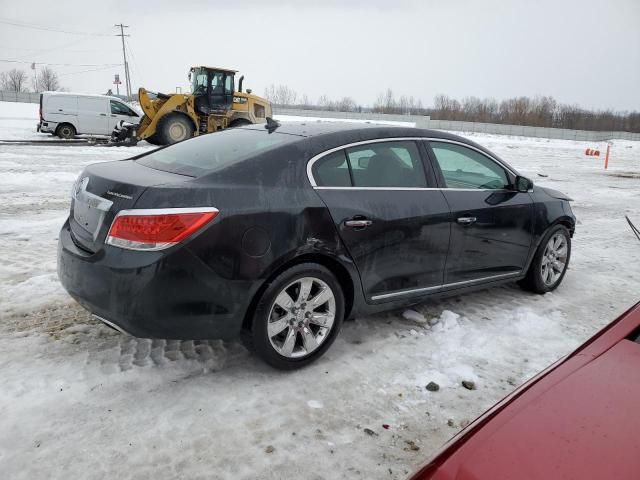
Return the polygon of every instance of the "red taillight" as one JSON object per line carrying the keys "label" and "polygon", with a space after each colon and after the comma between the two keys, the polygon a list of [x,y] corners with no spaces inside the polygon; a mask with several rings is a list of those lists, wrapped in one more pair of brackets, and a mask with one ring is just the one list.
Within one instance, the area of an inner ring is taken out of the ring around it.
{"label": "red taillight", "polygon": [[206,208],[184,208],[137,210],[124,210],[119,212],[113,222],[106,239],[107,244],[127,249],[138,250],[160,250],[175,245],[192,235],[215,218],[218,214],[218,209],[205,207]]}

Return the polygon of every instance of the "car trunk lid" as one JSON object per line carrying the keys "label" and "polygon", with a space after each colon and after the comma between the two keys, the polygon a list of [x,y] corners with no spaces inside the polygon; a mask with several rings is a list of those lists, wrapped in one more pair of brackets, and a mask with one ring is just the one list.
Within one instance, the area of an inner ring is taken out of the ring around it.
{"label": "car trunk lid", "polygon": [[145,190],[152,186],[189,181],[192,177],[165,172],[146,167],[132,160],[93,164],[87,167],[80,176],[73,188],[70,217],[70,223],[73,240],[79,247],[93,253],[99,250],[103,244],[110,225],[116,215],[120,210],[132,208]]}

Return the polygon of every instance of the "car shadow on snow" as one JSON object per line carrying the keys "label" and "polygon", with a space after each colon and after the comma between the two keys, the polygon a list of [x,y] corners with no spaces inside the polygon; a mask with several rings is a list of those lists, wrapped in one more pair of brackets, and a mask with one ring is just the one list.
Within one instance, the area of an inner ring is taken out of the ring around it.
{"label": "car shadow on snow", "polygon": [[[203,340],[174,340],[138,338],[122,334],[92,318],[90,314],[76,303],[55,306],[30,314],[9,319],[3,327],[16,335],[45,335],[59,344],[55,351],[57,355],[88,353],[87,362],[96,362],[112,370],[124,372],[137,368],[185,367],[188,379],[201,373],[218,372],[225,370],[243,370],[273,372],[273,370],[247,351],[239,341]],[[470,319],[490,320],[494,314],[539,302],[544,297],[524,292],[513,284],[481,290],[463,295],[424,301],[409,308],[418,314],[403,316],[404,310],[397,310],[345,322],[336,342],[318,363],[329,363],[344,355],[360,355],[369,350],[372,344],[381,339],[406,337],[413,330],[428,329],[447,309]]]}

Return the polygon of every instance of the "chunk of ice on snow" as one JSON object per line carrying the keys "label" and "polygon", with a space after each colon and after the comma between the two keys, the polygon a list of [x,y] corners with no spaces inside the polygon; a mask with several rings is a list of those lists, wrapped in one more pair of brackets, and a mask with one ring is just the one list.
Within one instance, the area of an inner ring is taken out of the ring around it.
{"label": "chunk of ice on snow", "polygon": [[308,407],[311,408],[316,409],[320,409],[324,407],[322,402],[317,400],[308,400],[307,403]]}
{"label": "chunk of ice on snow", "polygon": [[448,310],[444,310],[441,314],[437,321],[433,326],[434,330],[440,331],[454,329],[458,324],[458,320],[460,317],[460,315],[454,312]]}
{"label": "chunk of ice on snow", "polygon": [[403,312],[402,316],[407,320],[414,321],[423,324],[427,322],[426,318],[420,313],[410,309],[408,309]]}

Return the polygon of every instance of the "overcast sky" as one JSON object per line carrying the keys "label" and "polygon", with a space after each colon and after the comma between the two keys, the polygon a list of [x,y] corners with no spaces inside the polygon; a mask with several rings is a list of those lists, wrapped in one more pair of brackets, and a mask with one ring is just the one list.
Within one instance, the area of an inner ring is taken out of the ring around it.
{"label": "overcast sky", "polygon": [[[561,102],[576,103],[587,108],[640,109],[640,0],[439,0],[435,1],[385,0],[264,1],[260,0],[115,1],[71,0],[59,1],[0,0],[0,52],[0,59],[71,65],[54,67],[68,90],[103,93],[111,87],[114,73],[124,74],[121,67],[103,67],[107,64],[123,62],[120,41],[112,24],[123,22],[129,26],[130,64],[134,89],[140,86],[159,91],[174,92],[176,86],[186,87],[189,66],[202,64],[235,68],[245,75],[245,85],[261,95],[269,84],[285,84],[315,101],[323,93],[331,97],[349,96],[368,106],[389,86],[398,95],[412,95],[431,106],[434,95],[442,93],[459,98],[471,95],[501,99],[518,95],[551,95]],[[19,27],[5,22],[93,34],[79,35]],[[29,69],[31,65],[0,62],[0,71],[16,67]]]}

